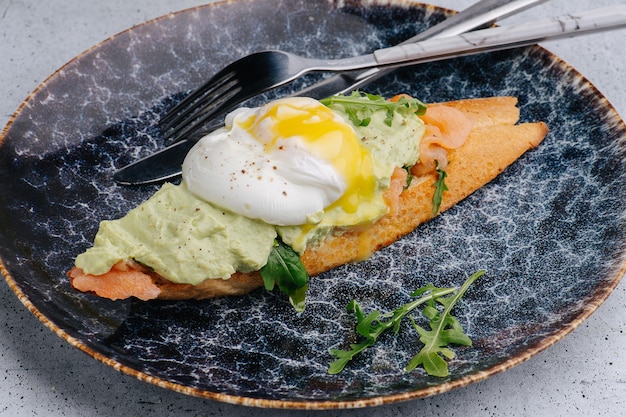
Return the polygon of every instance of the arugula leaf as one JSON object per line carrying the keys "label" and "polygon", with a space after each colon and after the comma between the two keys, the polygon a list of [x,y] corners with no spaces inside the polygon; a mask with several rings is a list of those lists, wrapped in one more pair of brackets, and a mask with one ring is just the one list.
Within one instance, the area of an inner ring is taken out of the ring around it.
{"label": "arugula leaf", "polygon": [[431,320],[429,324],[431,330],[427,330],[416,324],[413,318],[411,318],[413,326],[420,336],[420,340],[425,346],[409,362],[405,370],[411,371],[421,364],[429,375],[443,377],[448,375],[448,366],[442,355],[448,359],[454,359],[455,353],[446,346],[453,344],[468,346],[472,345],[471,339],[465,334],[459,321],[451,315],[452,308],[463,295],[474,280],[483,275],[485,271],[478,271],[470,277],[456,293],[446,298],[439,298],[435,300],[444,306],[444,310],[440,313],[432,300],[423,312],[424,316]]}
{"label": "arugula leaf", "polygon": [[[406,367],[407,371],[414,370],[417,366],[422,365],[427,373],[434,376],[446,376],[448,372],[447,364],[440,354],[449,359],[455,358],[454,352],[445,346],[452,344],[471,345],[471,341],[468,336],[464,334],[460,323],[450,313],[455,304],[463,295],[472,283],[486,272],[479,270],[469,277],[457,292],[457,288],[439,288],[429,284],[414,291],[411,295],[419,298],[403,305],[391,312],[383,314],[377,310],[365,315],[356,301],[351,301],[347,307],[348,311],[354,313],[357,320],[356,333],[364,338],[360,343],[350,344],[350,350],[331,349],[329,353],[337,359],[331,363],[328,370],[328,374],[336,374],[342,371],[348,363],[358,354],[375,344],[379,336],[387,330],[392,329],[395,335],[399,331],[402,320],[413,310],[423,304],[427,304],[423,312],[424,316],[430,319],[430,332],[416,325],[414,318],[410,316],[413,325],[421,336],[420,341],[425,344],[418,354],[414,356]],[[442,305],[444,309],[442,313],[436,308],[437,303]]]}
{"label": "arugula leaf", "polygon": [[299,255],[289,246],[277,239],[265,265],[261,268],[260,273],[263,280],[265,289],[272,292],[276,284],[280,291],[289,296],[290,302],[298,312],[302,312],[305,307],[305,298],[308,287],[308,274],[303,264]]}
{"label": "arugula leaf", "polygon": [[439,211],[442,201],[444,191],[448,191],[448,187],[445,183],[445,178],[447,177],[447,173],[439,168],[437,163],[436,171],[438,174],[438,178],[435,184],[435,192],[433,196],[433,215],[436,215]]}
{"label": "arugula leaf", "polygon": [[370,123],[372,114],[381,109],[386,110],[385,124],[391,126],[395,113],[403,115],[407,115],[411,113],[418,115],[423,115],[426,110],[426,105],[419,100],[403,96],[398,101],[392,102],[387,100],[381,96],[355,91],[348,95],[336,95],[320,100],[321,103],[327,106],[336,105],[343,107],[351,122],[356,126],[366,126]]}
{"label": "arugula leaf", "polygon": [[413,179],[413,175],[411,172],[412,166],[406,166],[403,168],[407,173],[407,180],[405,185],[404,188],[405,189],[409,188],[410,185]]}

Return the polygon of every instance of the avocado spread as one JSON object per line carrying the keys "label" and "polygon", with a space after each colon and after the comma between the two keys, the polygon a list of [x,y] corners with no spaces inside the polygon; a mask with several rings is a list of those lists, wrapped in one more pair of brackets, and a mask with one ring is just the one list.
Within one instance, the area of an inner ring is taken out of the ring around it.
{"label": "avocado spread", "polygon": [[173,282],[197,285],[208,278],[228,278],[236,271],[247,272],[260,269],[266,262],[276,237],[274,226],[216,208],[191,194],[183,183],[178,186],[167,183],[149,199],[118,220],[102,221],[94,241],[94,246],[76,258],[76,265],[86,273],[97,275],[106,273],[119,261],[131,258],[149,267],[162,276]]}
{"label": "avocado spread", "polygon": [[[300,254],[309,245],[321,240],[336,227],[372,222],[384,215],[388,210],[381,195],[389,185],[394,168],[413,165],[418,159],[419,140],[425,131],[424,123],[413,114],[395,113],[391,125],[385,123],[386,113],[384,109],[373,112],[369,125],[354,127],[372,156],[379,191],[374,201],[358,208],[357,222],[351,214],[351,224],[341,224],[344,215],[339,207],[331,206],[322,213],[316,213],[312,218],[315,223],[302,226],[279,227],[241,216],[214,206],[194,196],[182,182],[179,186],[167,183],[153,196],[120,219],[102,221],[92,247],[76,258],[76,266],[88,274],[99,275],[108,272],[115,263],[128,259],[133,259],[173,282],[196,285],[209,278],[228,279],[235,271],[248,272],[258,270],[265,265],[278,233],[284,242]],[[348,121],[349,117],[340,107],[328,106]]]}

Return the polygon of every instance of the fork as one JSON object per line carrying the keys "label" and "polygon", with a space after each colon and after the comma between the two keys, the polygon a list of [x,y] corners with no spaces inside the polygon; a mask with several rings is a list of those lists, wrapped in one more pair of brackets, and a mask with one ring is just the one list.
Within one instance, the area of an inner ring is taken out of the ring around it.
{"label": "fork", "polygon": [[[447,36],[457,35],[489,24],[547,1],[548,0],[481,0],[460,12],[404,41],[400,45]],[[174,142],[182,137],[177,135],[211,108],[205,101],[211,99],[210,85],[213,80],[209,81],[188,95],[178,104],[159,120],[159,126],[164,133],[163,140],[167,142]],[[390,69],[373,68],[366,71],[358,71],[344,72],[328,78],[293,94],[290,96],[305,96],[320,99],[333,95],[352,91],[388,73]],[[208,118],[214,117],[234,107],[249,98],[243,93],[232,99],[218,110],[212,112]],[[202,126],[206,125],[208,120],[196,123],[186,132],[187,136],[195,134]]]}
{"label": "fork", "polygon": [[231,63],[213,77],[190,98],[194,101],[190,110],[183,111],[180,116],[166,123],[165,129],[173,128],[168,136],[176,135],[182,137],[193,133],[216,114],[226,111],[244,100],[292,81],[307,73],[315,71],[329,71],[338,72],[370,68],[391,68],[480,53],[530,45],[543,41],[573,36],[626,26],[626,5],[619,5],[522,24],[485,29],[469,33],[379,49],[370,54],[333,60],[308,58],[277,50],[270,50],[254,53]]}

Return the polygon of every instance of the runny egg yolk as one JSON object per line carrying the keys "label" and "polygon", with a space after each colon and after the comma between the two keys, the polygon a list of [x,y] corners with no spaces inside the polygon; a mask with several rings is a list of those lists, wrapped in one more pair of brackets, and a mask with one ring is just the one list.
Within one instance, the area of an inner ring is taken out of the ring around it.
{"label": "runny egg yolk", "polygon": [[371,155],[358,138],[353,128],[325,106],[314,100],[287,99],[277,101],[265,107],[263,113],[249,119],[247,128],[248,132],[263,144],[267,154],[279,152],[288,152],[290,141],[296,141],[304,146],[308,152],[330,163],[345,182],[345,191],[339,199],[326,208],[329,209],[339,208],[346,214],[355,213],[362,202],[371,201],[375,196],[377,188]]}

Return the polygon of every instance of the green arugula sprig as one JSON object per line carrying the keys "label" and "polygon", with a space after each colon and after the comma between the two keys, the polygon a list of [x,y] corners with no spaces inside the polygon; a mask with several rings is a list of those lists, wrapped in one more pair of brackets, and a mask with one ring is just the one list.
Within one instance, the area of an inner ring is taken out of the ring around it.
{"label": "green arugula sprig", "polygon": [[263,280],[265,289],[272,292],[276,284],[280,291],[289,296],[290,301],[293,306],[298,312],[302,312],[305,307],[305,298],[308,287],[308,274],[298,253],[280,240],[275,240],[275,242],[266,264],[260,269],[260,273]]}
{"label": "green arugula sprig", "polygon": [[433,215],[436,215],[439,211],[442,202],[443,196],[443,192],[449,190],[445,182],[447,175],[446,171],[440,169],[437,164],[436,171],[438,175],[438,178],[434,185],[435,187],[435,192],[433,196]]}
{"label": "green arugula sprig", "polygon": [[[486,272],[481,270],[471,275],[460,288],[439,288],[429,284],[413,292],[412,296],[420,298],[403,305],[391,312],[383,314],[377,310],[365,315],[356,301],[350,302],[347,308],[349,312],[353,312],[357,318],[356,333],[366,339],[358,343],[351,344],[349,350],[330,349],[330,354],[338,358],[329,365],[328,373],[336,374],[342,371],[348,363],[358,354],[375,344],[379,336],[387,330],[392,330],[396,335],[399,331],[401,322],[412,311],[421,305],[426,304],[423,312],[424,316],[430,320],[430,331],[417,325],[414,318],[410,316],[413,326],[420,336],[420,340],[424,345],[420,351],[412,358],[405,369],[410,371],[421,365],[429,375],[442,377],[448,375],[448,366],[442,355],[449,360],[455,357],[454,352],[446,346],[453,344],[471,346],[471,340],[463,331],[462,327],[458,320],[450,314],[454,306],[467,290],[472,283]],[[437,305],[443,306],[443,311],[439,311]]]}
{"label": "green arugula sprig", "polygon": [[343,107],[351,122],[356,126],[366,126],[370,123],[372,114],[381,109],[386,111],[385,125],[391,126],[395,112],[403,115],[407,115],[411,113],[418,115],[423,115],[426,111],[426,105],[420,101],[416,99],[404,96],[397,101],[393,102],[387,100],[381,96],[355,91],[348,95],[336,95],[320,100],[321,103],[327,106],[336,105]]}
{"label": "green arugula sprig", "polygon": [[411,170],[412,166],[406,166],[402,168],[407,172],[407,179],[404,187],[405,191],[410,185],[413,179],[413,175],[411,172]]}

